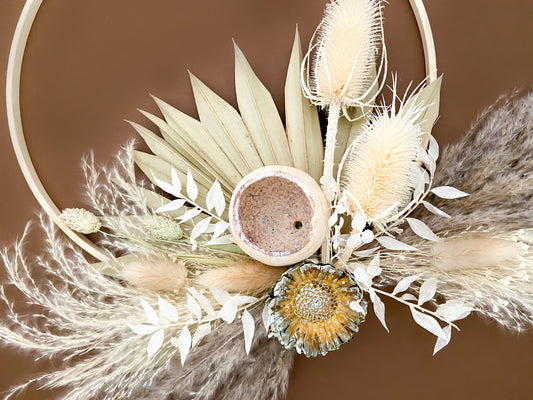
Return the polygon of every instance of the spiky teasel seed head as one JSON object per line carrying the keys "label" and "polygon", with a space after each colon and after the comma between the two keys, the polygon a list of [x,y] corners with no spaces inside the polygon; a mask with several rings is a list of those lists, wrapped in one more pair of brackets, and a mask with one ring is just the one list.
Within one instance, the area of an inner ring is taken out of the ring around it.
{"label": "spiky teasel seed head", "polygon": [[161,215],[154,215],[156,216],[149,217],[144,223],[147,230],[152,237],[158,240],[167,241],[175,241],[179,240],[183,236],[183,232],[179,224],[175,221],[165,216]]}
{"label": "spiky teasel seed head", "polygon": [[99,231],[102,225],[98,217],[91,212],[85,209],[81,208],[68,208],[64,209],[60,215],[60,219],[71,229],[77,232],[84,234],[88,234],[95,233]]}
{"label": "spiky teasel seed head", "polygon": [[360,135],[349,147],[341,164],[340,183],[347,211],[352,215],[363,214],[368,222],[380,226],[390,221],[393,216],[408,205],[412,199],[413,192],[419,180],[423,176],[424,170],[420,157],[420,152],[425,150],[421,148],[423,131],[420,126],[420,116],[426,108],[424,104],[416,103],[404,108],[405,101],[396,113],[393,105],[390,112],[379,112],[364,126]]}
{"label": "spiky teasel seed head", "polygon": [[[381,86],[383,82],[379,83],[379,76],[385,76],[386,62],[382,23],[382,7],[381,0],[333,0],[326,8],[324,17],[317,29],[315,42],[311,46],[304,61],[303,79],[302,84],[306,94],[316,105],[327,106],[333,103],[337,103],[343,106],[359,106],[374,99],[368,97],[371,92],[378,93],[377,87]],[[379,67],[376,66],[376,61],[381,47],[382,55]]]}
{"label": "spiky teasel seed head", "polygon": [[330,265],[307,262],[301,265],[293,267],[284,273],[281,278],[272,288],[267,304],[271,318],[270,333],[275,336],[286,349],[296,349],[297,353],[302,353],[309,357],[325,354],[338,349],[342,343],[349,341],[358,330],[358,325],[365,320],[367,303],[362,299],[362,291],[354,280],[346,273],[336,269]]}

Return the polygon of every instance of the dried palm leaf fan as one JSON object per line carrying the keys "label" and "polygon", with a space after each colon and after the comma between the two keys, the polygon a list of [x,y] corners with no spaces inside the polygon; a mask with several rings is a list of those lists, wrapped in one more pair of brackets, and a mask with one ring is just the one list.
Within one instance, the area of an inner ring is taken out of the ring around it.
{"label": "dried palm leaf fan", "polygon": [[[434,44],[422,0],[410,0],[421,34],[428,78],[401,101],[393,84],[393,104],[387,107],[373,104],[385,78],[387,66],[380,0],[332,0],[304,57],[296,34],[285,85],[286,129],[267,89],[258,80],[240,49],[235,47],[238,112],[191,74],[199,122],[159,99],[155,100],[164,118],[141,112],[160,129],[161,137],[138,124],[131,123],[153,153],[136,152],[130,144],[117,157],[119,166],[99,171],[90,160],[84,162],[93,211],[69,208],[60,213],[38,178],[24,141],[19,100],[20,69],[30,28],[42,1],[27,1],[15,33],[8,65],[7,101],[9,125],[17,158],[33,193],[50,219],[41,218],[48,240],[48,260],[42,259],[37,267],[52,276],[49,287],[40,288],[31,276],[32,264],[25,260],[21,242],[2,254],[10,281],[33,303],[46,309],[47,321],[57,332],[20,318],[3,290],[0,295],[7,305],[10,325],[0,324],[0,339],[49,356],[66,356],[69,361],[62,369],[36,378],[13,389],[12,395],[31,385],[68,388],[65,399],[115,398],[276,399],[285,393],[294,350],[307,356],[326,355],[351,339],[366,319],[369,303],[386,329],[384,295],[409,307],[415,322],[436,336],[435,353],[447,345],[456,322],[474,310],[516,330],[531,327],[533,306],[531,221],[516,217],[510,208],[504,225],[475,213],[479,195],[470,182],[495,172],[482,164],[476,169],[474,156],[464,172],[457,148],[446,154],[440,171],[436,166],[440,150],[430,131],[438,115],[440,81],[437,77]],[[532,150],[526,124],[513,125],[512,144],[501,138],[501,148],[518,157]],[[529,181],[529,158],[500,170]],[[316,110],[310,102],[325,108],[329,116],[324,149]],[[440,200],[427,201],[434,195],[449,201],[469,195],[448,185],[451,181],[472,195],[454,208]],[[101,261],[91,265],[80,249],[58,237],[54,223],[78,246]],[[493,187],[489,215],[511,206],[499,199]],[[79,234],[99,231],[103,236],[99,247]],[[135,163],[153,185],[142,185],[134,174]],[[530,182],[512,188],[527,206],[532,199],[520,189]],[[112,249],[126,255],[115,258]],[[421,205],[434,217],[424,215]]]}

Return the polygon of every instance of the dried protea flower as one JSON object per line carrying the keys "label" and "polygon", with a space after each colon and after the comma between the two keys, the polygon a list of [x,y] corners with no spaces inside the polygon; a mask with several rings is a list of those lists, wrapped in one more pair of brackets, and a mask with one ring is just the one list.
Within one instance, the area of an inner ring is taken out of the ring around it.
{"label": "dried protea flower", "polygon": [[[311,47],[306,57],[306,76],[303,82],[304,90],[309,98],[317,104],[323,106],[328,106],[334,103],[342,105],[355,105],[360,106],[362,102],[372,100],[367,98],[371,91],[379,84],[376,75],[376,60],[383,41],[381,0],[334,0],[326,8],[324,17],[316,32],[316,41]],[[385,57],[381,58],[380,70],[384,68]]]}
{"label": "dried protea flower", "polygon": [[287,270],[272,288],[267,304],[271,318],[270,335],[275,336],[286,349],[296,349],[297,353],[302,353],[309,357],[325,354],[338,349],[342,343],[349,341],[358,330],[358,325],[365,320],[367,303],[362,299],[362,291],[354,280],[345,272],[338,270],[327,264],[316,264],[308,262]]}
{"label": "dried protea flower", "polygon": [[353,215],[363,214],[366,220],[370,223],[381,225],[391,220],[393,216],[409,204],[414,190],[419,180],[424,176],[424,172],[421,160],[421,152],[426,151],[421,147],[423,131],[420,126],[419,118],[424,109],[421,104],[406,108],[401,108],[397,113],[392,106],[390,113],[381,111],[363,128],[361,133],[347,151],[341,166],[340,182],[341,190],[344,194],[345,205],[349,213]]}
{"label": "dried protea flower", "polygon": [[64,209],[60,215],[60,219],[71,229],[77,232],[84,234],[89,234],[98,232],[102,226],[100,221],[96,215],[85,209],[81,208],[68,208]]}
{"label": "dried protea flower", "polygon": [[160,215],[156,215],[151,217],[145,221],[145,226],[148,231],[150,235],[156,239],[164,241],[174,241],[178,240],[183,236],[183,232],[179,224],[175,221],[165,216]]}

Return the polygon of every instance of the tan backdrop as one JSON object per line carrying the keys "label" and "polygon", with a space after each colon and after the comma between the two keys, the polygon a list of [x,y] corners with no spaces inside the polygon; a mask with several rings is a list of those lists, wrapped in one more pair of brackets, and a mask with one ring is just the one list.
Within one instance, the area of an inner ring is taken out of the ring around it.
{"label": "tan backdrop", "polygon": [[[93,148],[99,161],[109,160],[119,147],[135,133],[122,119],[130,119],[150,126],[135,109],[140,108],[156,113],[156,108],[148,93],[152,93],[196,117],[187,68],[234,105],[232,37],[240,45],[258,75],[272,92],[278,106],[282,110],[284,76],[296,23],[306,44],[320,19],[326,0],[91,0],[45,0],[31,33],[23,70],[22,87],[22,114],[30,150],[45,185],[60,207],[83,205],[80,157]],[[459,323],[463,331],[454,335],[451,345],[436,356],[431,356],[434,338],[413,323],[407,309],[387,302],[387,317],[391,333],[387,334],[374,317],[370,317],[355,339],[336,353],[314,359],[296,358],[287,399],[359,398],[364,399],[530,399],[533,391],[532,368],[533,333],[515,335],[474,317]],[[441,116],[433,133],[441,144],[452,142],[463,134],[476,114],[502,94],[532,84],[533,50],[533,2],[529,0],[427,0],[426,4],[435,35],[440,73],[444,74]],[[18,169],[9,139],[2,94],[0,121],[0,178],[3,193],[0,199],[0,244],[7,245],[15,239],[38,208]],[[387,40],[391,70],[398,71],[400,86],[423,79],[423,62],[417,30],[407,0],[390,0],[385,12]],[[33,362],[34,356],[1,347],[0,391],[39,370],[54,368],[61,360]],[[0,73],[4,77],[10,43],[18,16],[24,4],[23,0],[0,0]],[[52,399],[53,392],[27,392],[21,399]],[[37,231],[28,245],[32,255],[39,255],[39,235]]]}

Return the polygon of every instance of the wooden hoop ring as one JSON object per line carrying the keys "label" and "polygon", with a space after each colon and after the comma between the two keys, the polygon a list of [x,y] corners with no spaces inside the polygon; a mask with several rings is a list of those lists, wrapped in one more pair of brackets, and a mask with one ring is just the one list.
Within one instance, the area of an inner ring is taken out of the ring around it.
{"label": "wooden hoop ring", "polygon": [[[110,258],[105,252],[84,236],[75,232],[63,223],[59,216],[61,212],[50,197],[43,185],[35,169],[29,153],[25,139],[22,122],[20,106],[20,87],[22,63],[27,42],[32,25],[43,0],[27,0],[16,27],[10,51],[8,62],[6,86],[6,102],[9,130],[15,154],[24,177],[32,192],[42,208],[52,219],[55,224],[72,240],[84,250],[101,261],[109,262]],[[411,7],[416,18],[422,42],[425,61],[426,74],[430,82],[437,78],[436,52],[432,32],[427,14],[422,0],[409,0]]]}

